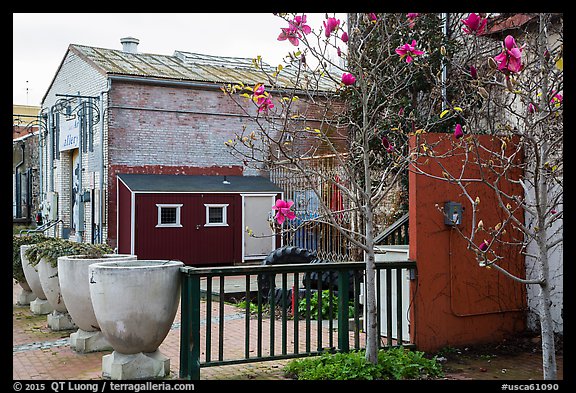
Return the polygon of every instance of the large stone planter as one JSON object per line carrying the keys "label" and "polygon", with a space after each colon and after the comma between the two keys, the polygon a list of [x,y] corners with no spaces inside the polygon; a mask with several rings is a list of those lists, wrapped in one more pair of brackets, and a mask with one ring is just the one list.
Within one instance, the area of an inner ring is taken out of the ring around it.
{"label": "large stone planter", "polygon": [[40,259],[40,260],[37,266],[40,283],[48,301],[53,309],[52,313],[48,314],[48,326],[54,331],[68,330],[75,329],[76,326],[68,312],[66,305],[62,296],[58,275],[58,268],[51,265],[51,263],[44,257]]}
{"label": "large stone planter", "polygon": [[28,258],[26,257],[25,252],[32,245],[22,245],[20,248],[20,253],[22,265],[25,277],[29,287],[36,297],[36,299],[30,302],[30,308],[31,312],[37,315],[45,315],[50,313],[54,310],[48,301],[40,282],[39,274],[37,268],[31,264]]}
{"label": "large stone planter", "polygon": [[70,335],[70,347],[76,351],[82,353],[86,353],[113,349],[101,332],[94,311],[90,294],[89,281],[89,273],[88,269],[89,265],[96,263],[110,261],[120,262],[125,261],[136,260],[138,256],[127,254],[107,254],[100,258],[89,258],[85,256],[77,255],[62,256],[58,258],[58,274],[61,292],[64,301],[68,312],[79,330]]}
{"label": "large stone planter", "polygon": [[27,281],[18,281],[18,283],[21,289],[21,291],[18,296],[16,305],[21,306],[29,306],[32,301],[33,301],[37,298],[36,296],[31,289]]}
{"label": "large stone planter", "polygon": [[106,262],[96,263],[89,266],[89,279],[90,293],[95,314],[102,333],[115,350],[102,358],[102,377],[113,379],[139,379],[162,378],[170,374],[170,359],[159,352],[158,348],[169,332],[177,312],[180,296],[180,267],[185,264],[178,261],[156,260],[138,260],[121,262]]}

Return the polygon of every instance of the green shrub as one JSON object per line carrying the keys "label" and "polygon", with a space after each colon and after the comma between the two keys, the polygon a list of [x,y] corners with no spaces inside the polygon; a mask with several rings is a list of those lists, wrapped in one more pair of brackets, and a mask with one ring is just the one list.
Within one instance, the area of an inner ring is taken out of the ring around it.
{"label": "green shrub", "polygon": [[59,256],[78,255],[86,255],[87,258],[100,258],[105,254],[113,253],[113,249],[108,244],[95,244],[79,242],[75,242],[70,240],[58,238],[47,238],[49,239],[41,243],[35,244],[26,250],[26,255],[29,259],[31,265],[37,265],[43,257],[53,267],[57,267],[57,261]]}
{"label": "green shrub", "polygon": [[286,375],[299,380],[391,380],[414,379],[431,379],[443,376],[441,365],[437,362],[435,357],[431,359],[424,358],[424,352],[414,351],[399,347],[387,349],[381,349],[378,353],[378,363],[374,364],[367,362],[365,358],[365,351],[356,351],[345,353],[327,353],[317,356],[292,360],[283,368]]}
{"label": "green shrub", "polygon": [[[258,305],[255,303],[249,301],[243,300],[235,304],[237,307],[245,309],[249,306],[249,310],[250,314],[257,314],[258,310]],[[264,308],[264,307],[268,305],[266,304],[262,305],[263,310]]]}
{"label": "green shrub", "polygon": [[[331,295],[329,290],[322,290],[321,305],[320,315],[324,320],[337,318],[339,305],[338,302],[338,297],[332,293]],[[314,292],[310,297],[310,313],[309,315],[310,319],[317,320],[319,312],[319,292]],[[307,300],[305,298],[299,300],[298,305],[298,312],[301,317],[305,317],[307,312]],[[348,316],[353,318],[354,314],[353,301],[349,302]],[[332,309],[332,313],[330,316],[330,302]]]}
{"label": "green shrub", "polygon": [[35,234],[31,235],[13,235],[13,278],[18,282],[26,282],[21,259],[21,254],[20,250],[22,245],[29,245],[39,243],[47,240],[49,238],[41,234]]}

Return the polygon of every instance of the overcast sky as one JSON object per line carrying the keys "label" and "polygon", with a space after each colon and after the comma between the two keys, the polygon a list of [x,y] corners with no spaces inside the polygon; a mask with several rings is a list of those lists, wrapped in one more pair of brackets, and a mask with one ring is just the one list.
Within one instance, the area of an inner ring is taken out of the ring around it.
{"label": "overcast sky", "polygon": [[[251,58],[261,55],[266,63],[274,66],[280,64],[287,53],[297,49],[286,41],[276,41],[281,28],[287,24],[271,13],[230,13],[226,14],[196,13],[79,13],[14,13],[13,18],[13,104],[39,105],[51,82],[65,54],[69,44],[78,44],[113,49],[123,49],[119,39],[129,36],[139,39],[138,52],[171,55],[177,50],[205,54]],[[326,14],[309,14],[307,23],[314,29],[320,28]],[[345,14],[335,14],[338,18],[345,19]]]}

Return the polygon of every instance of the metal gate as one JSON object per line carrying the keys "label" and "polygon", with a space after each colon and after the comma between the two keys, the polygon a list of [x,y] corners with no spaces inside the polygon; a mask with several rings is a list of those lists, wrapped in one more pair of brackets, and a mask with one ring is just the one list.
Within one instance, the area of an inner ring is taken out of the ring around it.
{"label": "metal gate", "polygon": [[[209,268],[182,267],[180,367],[180,378],[200,380],[200,368],[205,367],[286,359],[320,354],[326,352],[343,352],[365,348],[365,335],[361,330],[362,311],[360,285],[363,280],[365,266],[364,262],[338,262],[340,263],[233,266]],[[386,312],[386,318],[377,317],[379,340],[380,347],[404,346],[413,347],[412,343],[380,334],[395,331],[400,338],[407,328],[404,324],[402,288],[410,283],[404,278],[417,267],[415,261],[389,262],[376,262],[377,313]],[[243,310],[225,302],[226,297],[225,284],[232,279],[244,283],[243,298],[247,305]],[[258,288],[257,277],[269,280],[268,288],[276,288],[269,297]],[[386,277],[385,293],[380,293],[380,277]],[[314,271],[318,277],[328,275],[327,283],[313,278]],[[392,280],[397,290],[392,293]],[[315,293],[318,300],[312,301]]]}
{"label": "metal gate", "polygon": [[345,184],[346,179],[342,166],[338,165],[337,157],[330,155],[303,159],[298,164],[305,170],[295,168],[294,164],[279,162],[270,170],[270,180],[281,188],[284,193],[284,199],[294,201],[294,208],[297,218],[285,224],[288,230],[284,238],[284,245],[292,245],[317,252],[319,259],[341,262],[353,260],[351,253],[353,247],[351,242],[336,228],[327,222],[326,215],[330,214],[337,224],[349,230],[354,225],[355,213],[349,210],[349,204],[341,191],[337,188],[337,183]]}

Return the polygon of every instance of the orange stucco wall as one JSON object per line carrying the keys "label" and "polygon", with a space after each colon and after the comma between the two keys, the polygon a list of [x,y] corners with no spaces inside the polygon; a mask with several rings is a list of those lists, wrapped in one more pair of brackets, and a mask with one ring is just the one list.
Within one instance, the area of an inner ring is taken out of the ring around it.
{"label": "orange stucco wall", "polygon": [[[437,209],[448,201],[461,202],[464,208],[462,224],[458,227],[466,234],[470,231],[472,207],[463,195],[462,190],[456,185],[410,171],[409,180],[409,257],[417,262],[417,279],[412,281],[411,338],[420,351],[434,351],[447,346],[469,345],[500,340],[508,335],[525,329],[526,291],[524,285],[512,280],[493,268],[480,267],[473,252],[467,248],[467,243],[455,229],[444,224],[444,214]],[[497,207],[494,193],[485,186],[478,183],[472,183],[467,186],[468,193],[481,199],[479,216],[486,225],[494,226],[505,217],[503,211]],[[505,257],[501,265],[512,272],[524,276],[524,259],[517,247],[503,249]],[[435,148],[436,152],[460,146],[464,140],[455,141],[451,134],[424,134],[429,143],[439,143]],[[445,170],[457,174],[462,166],[462,155],[440,160]],[[441,177],[443,169],[433,160],[427,160],[426,171]],[[488,136],[482,136],[479,140],[484,146],[500,146],[500,142]],[[504,185],[511,194],[521,195],[523,189],[508,182]],[[479,173],[476,167],[467,170],[465,175],[469,178]],[[411,146],[420,145],[424,140],[412,137]],[[510,228],[508,236],[519,235]]]}

